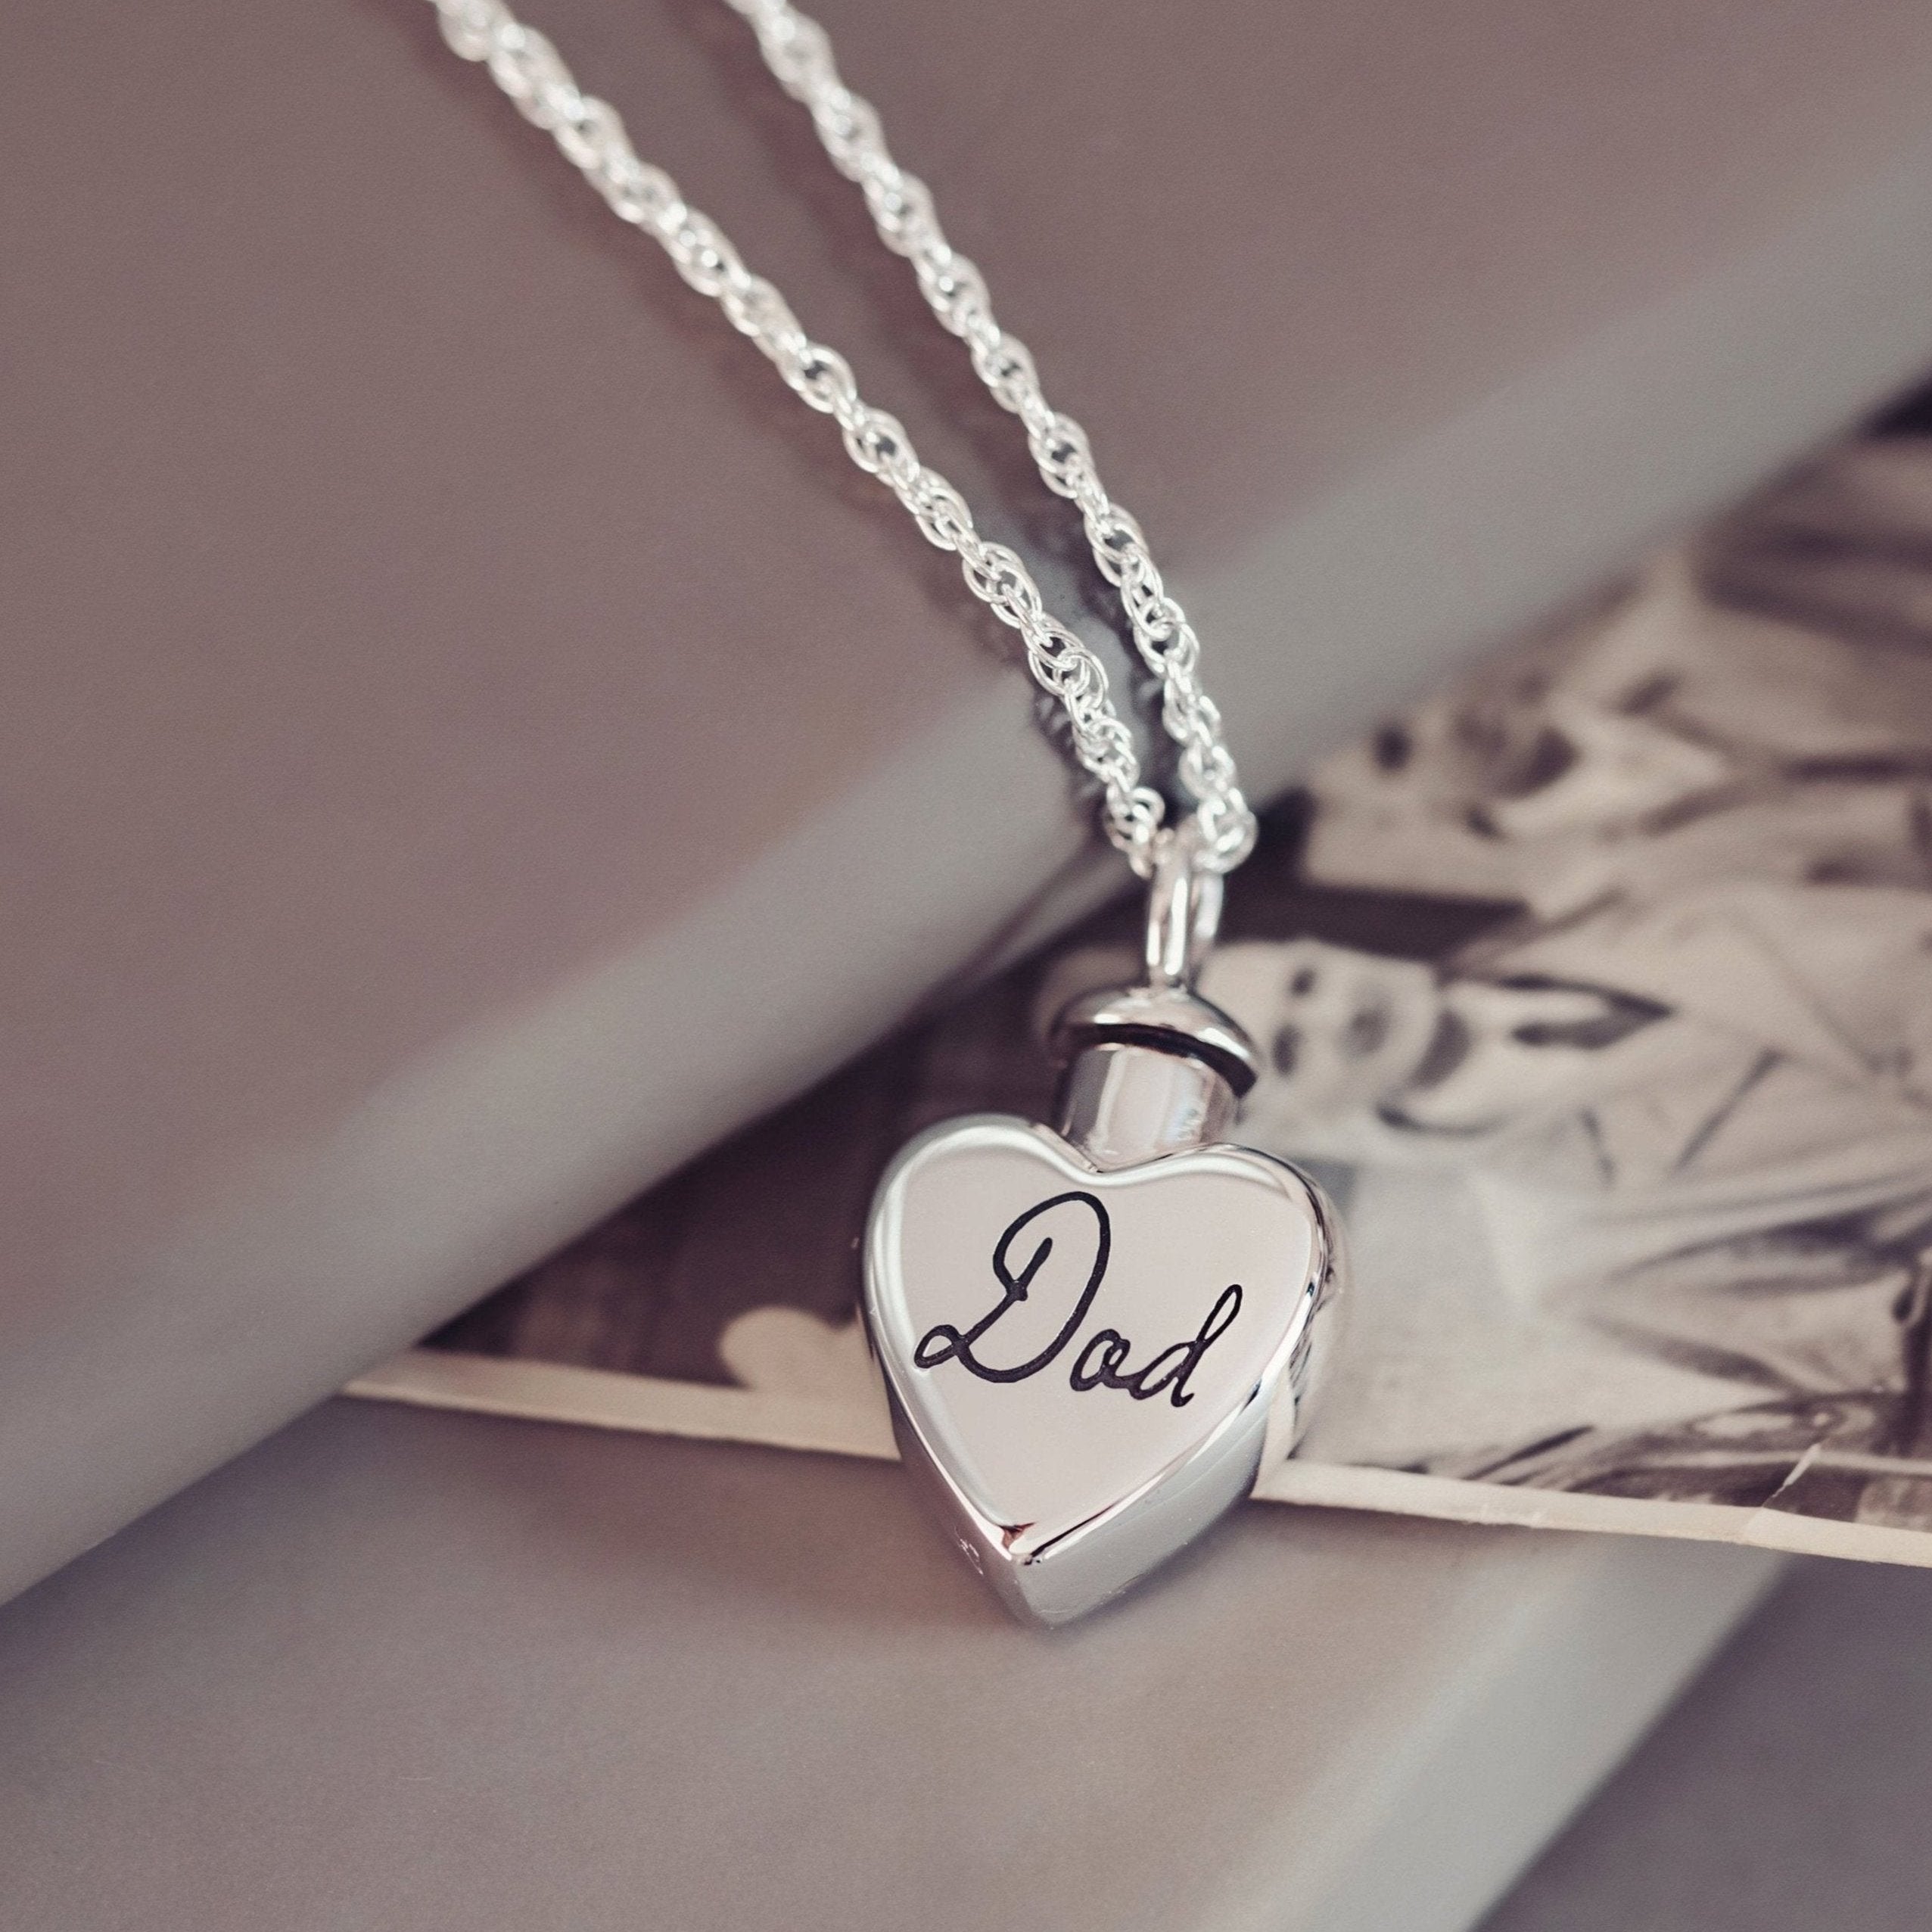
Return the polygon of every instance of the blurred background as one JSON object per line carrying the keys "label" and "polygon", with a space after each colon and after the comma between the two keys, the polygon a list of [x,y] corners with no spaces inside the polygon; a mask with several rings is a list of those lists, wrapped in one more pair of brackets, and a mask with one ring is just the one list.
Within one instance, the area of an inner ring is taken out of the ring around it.
{"label": "blurred background", "polygon": [[[294,15],[196,0],[184,11],[19,1],[0,73],[0,1899],[9,1924],[145,1927],[1836,1926],[1916,1924],[1924,1838],[1906,1811],[1924,1734],[1906,1661],[1932,1614],[1915,1571],[1787,1562],[1765,1548],[1255,1505],[1142,1598],[1043,1644],[1007,1627],[916,1519],[895,1471],[786,1450],[838,1408],[845,1355],[722,1350],[730,1318],[841,1314],[842,1204],[905,1107],[1044,1076],[955,1047],[1067,955],[1112,944],[1120,879],[994,627],[969,606],[949,565],[636,235],[625,232],[487,82],[454,59],[422,0],[339,0]],[[1718,836],[1857,807],[1828,840],[1750,848],[1802,887],[1924,891],[1924,760],[1915,749],[1932,496],[1914,480],[1932,366],[1932,17],[1890,0],[818,9],[1207,640],[1209,677],[1274,854],[1256,874],[1249,944],[1321,944],[1495,1050],[1422,1083],[1389,1032],[1367,1071],[1267,1006],[1269,1131],[1579,1119],[1583,1052],[1594,1079],[1683,1017],[1656,988],[1571,963],[1533,1016],[1489,997],[1506,975],[1479,949],[1525,910],[1556,924],[1647,863],[1537,746],[1580,770],[1657,777],[1659,732],[1719,761]],[[1719,1457],[1725,1505],[1794,1537],[1915,1535],[1924,1296],[1914,1299],[1915,1154],[1856,1238],[1782,1241],[1746,1345],[1647,1309],[1644,1398],[1719,1385],[1704,1410],[1577,1405],[1557,1449],[1500,1423],[1481,1436],[1355,1444],[1324,1466],[1372,1478],[1463,1481],[1473,1458],[1497,1507],[1697,1507],[1712,1501],[1685,1417],[1752,1408],[1755,1452]],[[1128,678],[1115,611],[1010,420],[927,313],[742,24],[713,0],[553,0],[534,21]],[[1582,728],[1498,739],[1508,795],[1461,818],[1455,863],[1421,926],[1386,921],[1416,881],[1370,876],[1402,762],[1380,726],[1443,716],[1462,691],[1554,639],[1601,636],[1694,529],[1698,593],[1802,664],[1856,661],[1859,720],[1891,732],[1883,770],[1762,757],[1756,687],[1652,722],[1634,764]],[[1862,1106],[1915,1122],[1922,947],[1867,950],[1837,1045]],[[1798,1319],[1800,1265],[1856,1253],[1827,1347]],[[612,1374],[480,1400],[464,1361]],[[634,1384],[670,1385],[689,1434],[645,1433]],[[1619,1147],[1716,1158],[1626,1108]],[[590,1330],[638,1339],[633,1359],[599,1367]],[[1308,1148],[1339,1168],[1374,1165],[1363,1144]]]}

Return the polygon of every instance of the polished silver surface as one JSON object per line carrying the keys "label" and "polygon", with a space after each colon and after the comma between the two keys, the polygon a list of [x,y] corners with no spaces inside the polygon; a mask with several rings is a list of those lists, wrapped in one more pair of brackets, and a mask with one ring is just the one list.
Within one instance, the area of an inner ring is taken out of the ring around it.
{"label": "polished silver surface", "polygon": [[[618,216],[655,238],[689,285],[717,301],[732,325],[751,340],[804,403],[837,422],[852,462],[888,485],[935,547],[957,554],[967,588],[1022,637],[1031,674],[1062,709],[1076,761],[1100,786],[1102,829],[1144,879],[1177,837],[1160,794],[1144,781],[1133,733],[1114,705],[1103,662],[1076,634],[1045,610],[1038,586],[1019,554],[982,536],[960,493],[919,458],[902,424],[862,400],[845,358],[807,336],[775,285],[751,272],[717,224],[690,206],[670,175],[638,158],[614,108],[581,89],[551,42],[496,0],[434,0],[444,40],[462,58],[481,62],[526,119],[548,132]],[[1079,509],[1098,568],[1119,590],[1137,650],[1160,683],[1163,726],[1179,748],[1176,776],[1193,808],[1184,822],[1207,870],[1229,871],[1252,851],[1256,829],[1214,705],[1199,683],[1198,638],[1156,568],[1138,524],[1101,488],[1083,429],[1045,403],[1029,351],[994,322],[980,271],[944,241],[925,185],[898,169],[884,147],[876,111],[839,82],[823,29],[788,5],[731,3],[754,24],[768,65],[788,90],[807,103],[835,165],[863,185],[882,240],[913,262],[922,288],[943,325],[968,342],[975,369],[1000,405],[1020,416],[1043,479]]]}
{"label": "polished silver surface", "polygon": [[[1049,1043],[1058,1061],[1077,1066],[1085,1052],[1102,1044],[1143,1045],[1167,1056],[1181,1055],[1215,1070],[1237,1100],[1254,1085],[1258,1068],[1252,1042],[1238,1022],[1194,991],[1194,976],[1218,932],[1222,900],[1222,878],[1207,861],[1191,820],[1179,828],[1158,851],[1147,891],[1143,943],[1144,979],[1135,985],[1097,990],[1074,1000],[1056,1017]],[[1196,1137],[1212,1139],[1233,1122],[1231,1111]]]}
{"label": "polished silver surface", "polygon": [[[885,1376],[902,1454],[967,1559],[1021,1616],[1050,1624],[1076,1617],[1122,1591],[1203,1531],[1294,1444],[1319,1374],[1343,1262],[1333,1214],[1314,1184],[1285,1162],[1221,1142],[1238,1110],[1220,1038],[1244,1049],[1245,1037],[1182,983],[1125,988],[1078,1003],[1057,1037],[1078,1044],[1062,1081],[1059,1131],[1007,1116],[982,1116],[941,1125],[905,1149],[882,1181],[868,1230],[866,1294],[867,1327]],[[1177,893],[1161,879],[1149,897],[1149,953],[1192,967],[1186,948],[1172,948],[1177,907],[1192,907],[1184,878]],[[1094,1023],[1110,1014],[1134,1016],[1111,1038]]]}
{"label": "polished silver surface", "polygon": [[1218,935],[1224,904],[1224,873],[1214,867],[1204,849],[1199,819],[1185,821],[1156,853],[1149,879],[1143,946],[1145,981],[1150,988],[1191,988],[1201,965]]}
{"label": "polished silver surface", "polygon": [[[1249,1492],[1259,1472],[1293,1446],[1340,1263],[1330,1215],[1313,1185],[1286,1163],[1233,1146],[1201,1145],[1121,1166],[1103,1166],[1050,1128],[1007,1116],[979,1116],[941,1125],[904,1150],[882,1182],[868,1231],[866,1304],[869,1331],[885,1374],[903,1456],[968,1560],[1020,1616],[1050,1625],[1080,1616],[1119,1592],[1180,1549]],[[1127,1079],[1165,1056],[1141,1049],[1098,1049]]]}
{"label": "polished silver surface", "polygon": [[1193,1056],[1124,1041],[1105,1041],[1080,1051],[1067,1070],[1062,1087],[1058,1124],[1060,1134],[1101,1168],[1120,1168],[1218,1140],[1232,1128],[1239,1106],[1229,1081],[1210,1064]]}
{"label": "polished silver surface", "polygon": [[1213,1003],[1186,988],[1138,986],[1103,990],[1076,998],[1062,1011],[1051,1028],[1050,1044],[1057,1059],[1070,1062],[1090,1047],[1106,1043],[1146,1044],[1162,1052],[1182,1053],[1212,1066],[1229,1084],[1237,1097],[1246,1094],[1257,1078],[1258,1066],[1252,1041],[1240,1024]]}
{"label": "polished silver surface", "polygon": [[868,1332],[885,1374],[902,1457],[965,1557],[1019,1615],[1048,1624],[1072,1619],[1120,1592],[1199,1534],[1293,1446],[1319,1377],[1344,1268],[1339,1230],[1318,1187],[1284,1162],[1223,1142],[1255,1073],[1253,1048],[1238,1024],[1192,991],[1192,976],[1218,926],[1221,882],[1202,860],[1191,824],[1162,843],[1147,893],[1143,983],[1077,999],[1055,1024],[1053,1048],[1065,1061],[1058,1130],[994,1115],[941,1124],[905,1149],[882,1179],[868,1227],[865,1305]]}

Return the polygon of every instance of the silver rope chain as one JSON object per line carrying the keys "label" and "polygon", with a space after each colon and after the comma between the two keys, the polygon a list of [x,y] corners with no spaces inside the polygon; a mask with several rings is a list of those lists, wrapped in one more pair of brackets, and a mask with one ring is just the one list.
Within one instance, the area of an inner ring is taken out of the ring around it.
{"label": "silver rope chain", "polygon": [[[804,403],[837,422],[851,462],[889,487],[933,545],[957,555],[967,588],[1022,638],[1031,674],[1063,710],[1078,761],[1101,788],[1103,829],[1140,877],[1150,877],[1172,831],[1159,793],[1143,782],[1133,734],[1113,705],[1104,665],[1085,642],[1046,611],[1038,586],[1018,554],[981,536],[960,493],[919,459],[902,425],[862,400],[846,359],[807,336],[775,286],[750,271],[717,225],[686,203],[673,178],[635,154],[615,110],[580,89],[552,44],[497,0],[434,0],[445,41],[462,58],[481,62],[527,120],[546,131],[619,217],[654,236],[689,285],[717,302],[733,326],[751,340]],[[980,271],[947,243],[924,184],[899,168],[885,145],[876,111],[840,82],[824,30],[784,0],[726,0],[753,27],[767,66],[788,93],[805,105],[833,165],[862,188],[881,240],[911,262],[928,303],[943,325],[967,343],[976,372],[997,403],[1020,418],[1043,481],[1079,508],[1098,569],[1120,592],[1139,655],[1162,683],[1163,726],[1179,747],[1178,777],[1193,807],[1189,836],[1198,866],[1212,873],[1230,871],[1252,851],[1256,830],[1214,705],[1199,681],[1199,642],[1180,606],[1166,590],[1137,524],[1100,486],[1084,430],[1045,401],[1030,352],[995,322]]]}

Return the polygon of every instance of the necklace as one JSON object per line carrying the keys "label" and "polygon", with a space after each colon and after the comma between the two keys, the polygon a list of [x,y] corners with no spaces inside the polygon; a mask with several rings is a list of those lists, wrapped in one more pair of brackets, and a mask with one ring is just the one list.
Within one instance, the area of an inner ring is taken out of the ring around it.
{"label": "necklace", "polygon": [[1256,1073],[1253,1049],[1237,1024],[1193,991],[1196,969],[1218,926],[1223,878],[1252,850],[1256,825],[1199,669],[1199,642],[1132,518],[1102,487],[1081,427],[1047,402],[1030,352],[996,322],[980,271],[946,241],[926,188],[890,156],[876,111],[841,82],[824,30],[785,0],[726,0],[751,26],[768,69],[809,114],[832,165],[860,188],[882,243],[909,260],[935,318],[965,343],[985,387],[1022,425],[1043,481],[1078,508],[1099,571],[1118,592],[1137,653],[1156,679],[1187,812],[1171,825],[1094,652],[1049,612],[1022,557],[982,536],[960,493],[919,459],[900,422],[863,400],[845,359],[808,337],[773,285],[748,269],[726,236],[633,149],[615,110],[580,89],[552,45],[496,0],[434,0],[445,40],[460,57],[482,63],[526,118],[547,132],[619,217],[654,237],[689,285],[714,300],[807,406],[835,419],[853,463],[887,485],[934,546],[957,555],[966,587],[1022,637],[1030,673],[1062,711],[1075,758],[1099,789],[1101,829],[1148,888],[1143,975],[1136,984],[1077,1000],[1056,1022],[1053,1050],[1065,1069],[1056,1127],[995,1115],[942,1122],[904,1149],[880,1181],[866,1235],[865,1315],[904,1458],[967,1560],[1022,1616],[1050,1624],[1079,1616],[1125,1588],[1202,1532],[1293,1446],[1313,1390],[1343,1268],[1337,1221],[1318,1187],[1287,1163],[1223,1140]]}

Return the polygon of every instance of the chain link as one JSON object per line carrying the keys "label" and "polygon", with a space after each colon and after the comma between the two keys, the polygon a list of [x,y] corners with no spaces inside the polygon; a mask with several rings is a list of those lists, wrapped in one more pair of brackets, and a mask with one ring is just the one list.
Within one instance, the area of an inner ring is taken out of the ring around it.
{"label": "chain link", "polygon": [[[750,271],[717,224],[686,203],[670,176],[637,157],[613,107],[583,92],[548,39],[518,20],[502,0],[434,0],[444,40],[461,58],[482,63],[525,118],[547,132],[618,216],[653,236],[689,286],[714,300],[807,406],[835,419],[851,462],[889,487],[932,544],[957,555],[967,588],[1021,636],[1031,675],[1063,711],[1077,760],[1101,789],[1103,829],[1140,876],[1149,877],[1171,831],[1159,793],[1143,782],[1133,734],[1112,705],[1105,666],[1085,642],[1046,611],[1036,582],[1015,552],[981,536],[959,491],[919,459],[902,425],[862,400],[845,359],[807,335],[776,286]],[[1021,417],[1043,478],[1080,508],[1099,568],[1120,590],[1138,650],[1162,682],[1162,721],[1180,747],[1179,776],[1196,804],[1190,838],[1206,870],[1230,870],[1252,849],[1255,831],[1213,706],[1198,682],[1198,643],[1179,606],[1165,590],[1137,524],[1100,487],[1083,431],[1046,404],[1028,352],[993,321],[979,272],[944,242],[923,185],[897,167],[885,148],[876,112],[839,82],[823,30],[782,0],[727,0],[753,24],[769,66],[788,91],[806,104],[835,165],[863,187],[882,239],[912,260],[929,301],[945,326],[967,341],[976,369],[1001,405]]]}
{"label": "chain link", "polygon": [[1179,748],[1178,777],[1195,804],[1204,865],[1225,873],[1252,851],[1256,828],[1223,735],[1219,711],[1200,683],[1199,640],[1180,605],[1167,591],[1137,521],[1102,487],[1082,426],[1047,403],[1030,350],[995,320],[982,272],[947,241],[926,184],[898,166],[887,148],[876,109],[843,84],[824,28],[786,0],[725,0],[753,28],[766,65],[786,92],[807,107],[824,149],[838,172],[860,188],[882,242],[910,263],[929,306],[944,327],[967,344],[975,371],[997,403],[1021,419],[1041,476],[1049,488],[1078,507],[1098,569],[1119,591],[1138,653],[1162,685],[1162,722]]}

